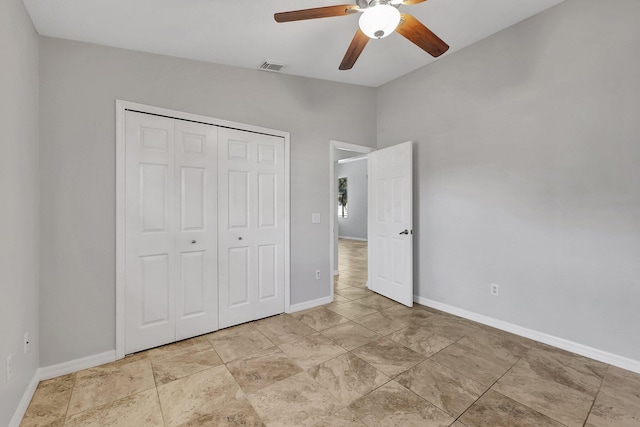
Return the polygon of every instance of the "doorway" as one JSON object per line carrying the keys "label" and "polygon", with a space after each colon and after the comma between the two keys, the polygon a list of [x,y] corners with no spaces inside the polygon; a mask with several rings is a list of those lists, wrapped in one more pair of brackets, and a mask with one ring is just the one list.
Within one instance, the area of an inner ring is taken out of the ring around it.
{"label": "doorway", "polygon": [[[331,269],[334,278],[331,282],[331,295],[334,295],[337,276],[342,273],[341,279],[349,280],[358,277],[362,287],[367,287],[367,273],[366,269],[367,261],[367,208],[368,203],[367,174],[367,155],[376,149],[370,147],[337,141],[330,141],[330,183],[331,207],[330,224],[333,235],[330,241],[330,251]],[[351,256],[341,257],[341,246],[347,253],[358,254],[358,258],[364,257],[364,271],[362,275],[362,263],[355,260],[351,263],[347,261]],[[340,178],[347,178],[343,182],[346,186],[346,197],[338,199],[340,195],[339,182]],[[350,272],[341,271],[341,259]],[[340,173],[341,170],[353,171],[353,175],[347,176],[350,172]],[[340,226],[343,225],[341,234]],[[340,239],[341,235],[346,238]],[[357,263],[359,267],[355,268]]]}
{"label": "doorway", "polygon": [[[339,274],[339,253],[337,220],[338,206],[338,191],[337,161],[342,156],[365,155],[367,159],[367,264],[368,268],[366,288],[410,307],[413,305],[413,240],[412,195],[413,143],[410,141],[378,150],[363,146],[335,141],[330,141],[330,205],[331,209],[330,224],[333,235],[330,239],[330,262],[334,275]],[[331,295],[334,295],[335,285],[332,279],[331,284]]]}

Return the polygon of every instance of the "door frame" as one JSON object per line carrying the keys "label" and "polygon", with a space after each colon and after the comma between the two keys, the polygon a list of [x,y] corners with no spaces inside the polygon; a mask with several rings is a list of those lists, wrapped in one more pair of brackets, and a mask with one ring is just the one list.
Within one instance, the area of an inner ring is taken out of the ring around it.
{"label": "door frame", "polygon": [[330,272],[329,276],[330,286],[330,295],[333,300],[334,290],[334,282],[333,278],[336,274],[338,265],[335,265],[335,252],[337,249],[335,242],[337,234],[337,223],[336,219],[337,203],[336,188],[334,181],[335,167],[335,163],[338,159],[336,157],[336,150],[350,151],[362,154],[367,154],[377,150],[376,148],[367,146],[338,141],[334,140],[330,140],[329,146],[330,156],[330,170],[329,174],[330,196],[330,213],[329,217],[331,234],[330,239],[329,251],[330,255]]}
{"label": "door frame", "polygon": [[283,131],[256,126],[148,105],[116,99],[115,103],[116,123],[116,196],[115,204],[116,210],[116,263],[115,267],[116,277],[116,310],[115,315],[116,339],[115,346],[116,360],[125,357],[125,248],[126,200],[125,196],[126,172],[125,168],[126,154],[125,114],[127,110],[171,118],[178,119],[280,137],[284,138],[284,159],[285,163],[284,190],[285,201],[284,212],[285,222],[284,227],[285,239],[284,256],[284,309],[287,314],[291,311],[290,294],[290,133]]}

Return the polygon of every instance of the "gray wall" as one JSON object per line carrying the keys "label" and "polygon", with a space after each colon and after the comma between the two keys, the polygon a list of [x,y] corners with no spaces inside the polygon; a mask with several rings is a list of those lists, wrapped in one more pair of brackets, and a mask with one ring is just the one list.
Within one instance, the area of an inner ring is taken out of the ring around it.
{"label": "gray wall", "polygon": [[[379,148],[408,140],[416,141],[415,164],[416,295],[458,307],[640,361],[640,309],[640,100],[640,24],[640,3],[636,0],[568,0],[562,4],[444,59],[381,87],[377,95]],[[500,284],[500,297],[489,296],[489,283]]]}
{"label": "gray wall", "polygon": [[[328,296],[330,291],[329,260],[327,256],[329,244],[329,144],[331,138],[371,146],[375,140],[375,89],[230,67],[49,38],[41,38],[41,110],[42,206],[41,365],[46,366],[114,349],[115,335],[115,98],[291,132],[291,279],[293,304]],[[322,213],[322,224],[310,224],[312,212]],[[326,280],[315,281],[316,268]]]}
{"label": "gray wall", "polygon": [[[0,262],[0,425],[7,426],[38,366],[38,283],[39,277],[38,246],[39,242],[38,175],[38,37],[20,0],[2,0],[0,5],[0,128],[2,132],[0,147],[2,151],[0,158]],[[5,380],[5,360],[9,353],[13,355],[13,377],[8,385]],[[27,356],[23,352],[23,335],[29,331],[31,342]]]}
{"label": "gray wall", "polygon": [[367,158],[347,163],[338,164],[337,178],[347,177],[348,195],[348,218],[344,218],[338,217],[339,236],[363,239],[367,239],[367,190]]}

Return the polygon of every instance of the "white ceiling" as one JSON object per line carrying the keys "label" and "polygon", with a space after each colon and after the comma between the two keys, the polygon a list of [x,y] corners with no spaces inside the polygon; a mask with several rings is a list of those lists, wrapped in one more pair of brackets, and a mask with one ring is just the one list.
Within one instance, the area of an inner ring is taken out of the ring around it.
{"label": "white ceiling", "polygon": [[[434,61],[432,57],[398,34],[379,40],[371,40],[351,71],[339,71],[338,67],[357,28],[360,14],[287,23],[276,23],[272,17],[275,12],[351,3],[341,0],[23,0],[38,32],[42,35],[254,69],[266,59],[287,64],[282,73],[376,87]],[[557,4],[564,0],[430,0],[417,5],[400,7],[401,12],[412,14],[451,46],[445,56]]]}

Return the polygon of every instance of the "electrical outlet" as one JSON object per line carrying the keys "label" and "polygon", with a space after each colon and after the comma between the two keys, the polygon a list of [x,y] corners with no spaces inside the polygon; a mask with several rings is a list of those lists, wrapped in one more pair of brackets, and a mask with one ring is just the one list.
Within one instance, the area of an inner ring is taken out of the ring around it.
{"label": "electrical outlet", "polygon": [[29,334],[30,333],[26,332],[24,334],[24,354],[26,354],[28,350],[29,340]]}
{"label": "electrical outlet", "polygon": [[497,284],[493,284],[493,282],[490,286],[490,294],[493,296],[499,296],[499,285]]}
{"label": "electrical outlet", "polygon": [[320,270],[316,270],[315,275],[316,280],[319,280],[320,279],[320,275],[321,271]]}
{"label": "electrical outlet", "polygon": [[8,354],[6,361],[6,381],[8,384],[11,380],[11,378],[13,373],[13,369],[12,354]]}

